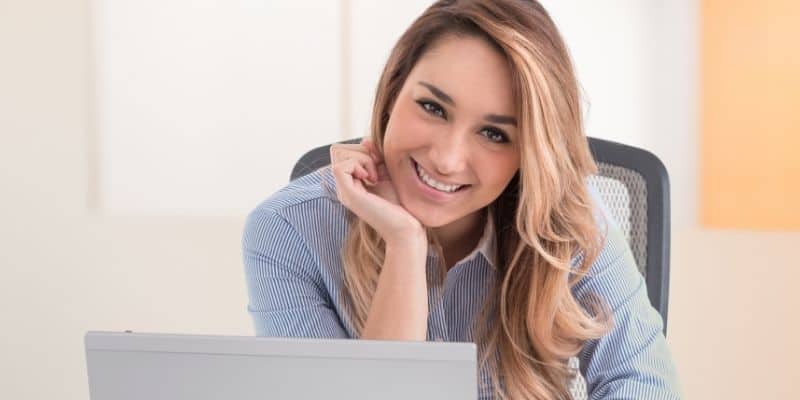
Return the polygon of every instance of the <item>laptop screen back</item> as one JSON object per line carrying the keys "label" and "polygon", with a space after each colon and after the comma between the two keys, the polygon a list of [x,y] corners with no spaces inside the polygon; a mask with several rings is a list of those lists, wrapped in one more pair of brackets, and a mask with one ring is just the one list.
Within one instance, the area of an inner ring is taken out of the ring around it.
{"label": "laptop screen back", "polygon": [[88,332],[85,338],[91,400],[164,399],[179,400],[244,399],[412,399],[416,400],[475,399],[477,394],[476,348],[474,343],[415,342],[279,338],[99,332]]}

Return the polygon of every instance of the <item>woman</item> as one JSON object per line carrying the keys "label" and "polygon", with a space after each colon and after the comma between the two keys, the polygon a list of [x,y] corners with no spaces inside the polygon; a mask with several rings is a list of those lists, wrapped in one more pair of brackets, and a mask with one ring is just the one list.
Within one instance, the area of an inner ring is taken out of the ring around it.
{"label": "woman", "polygon": [[243,243],[251,311],[258,335],[396,340],[475,341],[480,349],[481,398],[534,399],[569,399],[570,357],[579,356],[591,398],[630,398],[671,399],[679,397],[674,368],[663,336],[660,315],[649,305],[646,288],[626,242],[588,186],[586,177],[597,172],[583,132],[577,85],[568,52],[553,22],[538,2],[528,0],[462,1],[437,1],[412,24],[393,49],[378,85],[369,137],[359,144],[331,146],[331,166],[298,179],[262,203],[248,218]]}

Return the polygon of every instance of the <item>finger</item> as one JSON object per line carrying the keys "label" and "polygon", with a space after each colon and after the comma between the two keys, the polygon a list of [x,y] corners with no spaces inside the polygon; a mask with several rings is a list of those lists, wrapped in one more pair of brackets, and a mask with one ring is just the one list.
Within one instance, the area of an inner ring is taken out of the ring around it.
{"label": "finger", "polygon": [[330,146],[330,151],[331,161],[339,160],[350,157],[354,154],[361,154],[371,158],[369,150],[360,144],[335,144]]}
{"label": "finger", "polygon": [[354,176],[362,180],[368,181],[373,184],[377,182],[379,175],[375,161],[365,154],[350,154],[354,157],[350,160],[357,162],[358,167],[354,171],[355,175]]}
{"label": "finger", "polygon": [[377,162],[378,162],[382,161],[382,157],[378,151],[375,145],[372,141],[371,139],[367,138],[368,139],[364,139],[361,143],[369,153],[373,159]]}
{"label": "finger", "polygon": [[352,144],[342,143],[338,143],[330,145],[330,151],[332,155],[337,152],[357,151],[365,154],[369,153],[361,143]]}
{"label": "finger", "polygon": [[359,164],[357,164],[354,169],[353,176],[358,179],[362,181],[364,181],[370,184],[374,184],[367,169],[363,165]]}
{"label": "finger", "polygon": [[[361,150],[356,151],[345,148],[337,148],[331,150],[332,156],[331,155],[332,165],[339,164],[351,160],[355,160],[366,170],[366,174],[356,176],[357,178],[371,181],[373,183],[377,182],[379,175],[376,168],[376,163],[374,159],[363,151]],[[348,171],[348,173],[352,173],[354,171]]]}
{"label": "finger", "polygon": [[387,167],[386,167],[385,163],[381,163],[376,165],[376,173],[379,181],[385,180],[389,180],[389,176]]}
{"label": "finger", "polygon": [[363,184],[365,183],[371,186],[375,185],[377,182],[368,181],[369,173],[365,167],[356,160],[352,159],[349,159],[334,165],[333,170],[337,184],[337,191],[340,186],[350,191],[355,187],[362,189],[364,188]]}
{"label": "finger", "polygon": [[349,208],[351,205],[352,195],[357,189],[359,180],[353,176],[353,172],[358,164],[354,161],[352,159],[332,165],[332,170],[336,184],[336,194],[341,203]]}
{"label": "finger", "polygon": [[372,138],[365,138],[359,143],[371,154],[373,153],[375,148],[374,144],[371,139]]}
{"label": "finger", "polygon": [[338,199],[343,205],[364,219],[362,212],[365,202],[370,202],[375,200],[374,198],[370,200],[375,195],[365,188],[364,182],[356,177],[356,176],[367,172],[360,165],[353,160],[347,160],[333,168],[334,176],[336,183],[336,194]]}

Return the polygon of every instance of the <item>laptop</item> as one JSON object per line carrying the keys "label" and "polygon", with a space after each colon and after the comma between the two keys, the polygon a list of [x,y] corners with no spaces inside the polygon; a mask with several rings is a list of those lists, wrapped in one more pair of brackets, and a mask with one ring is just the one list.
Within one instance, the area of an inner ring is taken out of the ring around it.
{"label": "laptop", "polygon": [[476,345],[472,343],[376,341],[369,340],[280,338],[228,336],[89,331],[84,338],[91,400],[168,399],[172,400],[329,399],[412,399],[416,400],[477,399]]}

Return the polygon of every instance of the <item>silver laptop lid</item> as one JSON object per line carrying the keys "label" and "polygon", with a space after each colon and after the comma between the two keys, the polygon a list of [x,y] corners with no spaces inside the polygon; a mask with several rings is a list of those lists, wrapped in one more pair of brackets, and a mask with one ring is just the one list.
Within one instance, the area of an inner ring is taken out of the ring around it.
{"label": "silver laptop lid", "polygon": [[166,399],[182,400],[231,399],[415,399],[475,399],[477,395],[476,348],[475,343],[417,342],[281,338],[103,332],[87,332],[85,339],[91,400]]}

